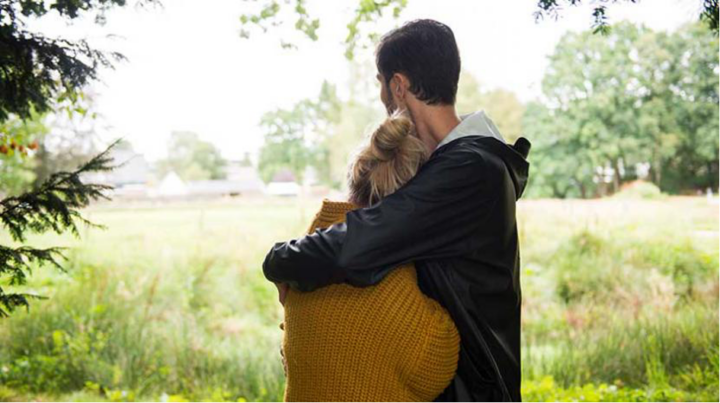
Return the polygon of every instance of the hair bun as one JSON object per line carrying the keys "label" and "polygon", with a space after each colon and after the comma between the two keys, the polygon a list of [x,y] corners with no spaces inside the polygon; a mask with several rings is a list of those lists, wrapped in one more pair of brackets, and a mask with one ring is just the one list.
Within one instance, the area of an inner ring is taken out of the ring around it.
{"label": "hair bun", "polygon": [[398,114],[394,114],[386,119],[375,131],[372,135],[370,141],[370,146],[373,157],[380,161],[386,162],[392,160],[401,148],[408,137],[410,136],[413,129],[413,125],[410,119],[404,116]]}
{"label": "hair bun", "polygon": [[351,165],[348,174],[348,182],[351,201],[361,206],[371,205],[396,190],[412,178],[427,158],[427,151],[422,141],[415,136],[413,122],[408,118],[397,113],[389,117],[372,133],[369,143],[360,151]]}

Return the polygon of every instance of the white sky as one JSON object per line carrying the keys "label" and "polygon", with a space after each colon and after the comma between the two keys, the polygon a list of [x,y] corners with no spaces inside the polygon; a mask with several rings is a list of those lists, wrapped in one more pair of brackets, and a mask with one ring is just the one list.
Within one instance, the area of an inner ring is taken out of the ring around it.
{"label": "white sky", "polygon": [[[83,37],[100,48],[122,52],[130,60],[102,73],[102,83],[94,86],[97,97],[95,107],[103,117],[101,135],[106,141],[123,136],[151,161],[163,157],[171,131],[189,130],[216,144],[226,158],[239,158],[246,152],[255,153],[263,142],[258,123],[263,113],[279,107],[289,107],[297,100],[317,96],[323,79],[338,84],[340,91],[348,85],[349,65],[344,56],[345,27],[358,0],[310,0],[307,7],[310,14],[321,19],[318,42],[299,40],[299,50],[283,50],[279,45],[279,36],[297,38],[293,31],[284,28],[264,34],[254,32],[250,40],[239,38],[240,15],[255,3],[240,0],[163,0],[163,8],[136,9],[132,7],[110,11],[106,26],[98,27],[89,21],[81,21],[69,27],[59,21],[44,21],[35,29],[72,38]],[[590,29],[592,23],[591,4],[566,8],[558,21],[548,19],[536,23],[533,15],[538,0],[410,0],[398,23],[417,18],[432,18],[448,24],[454,31],[459,45],[464,70],[471,72],[486,88],[504,88],[513,91],[525,102],[538,95],[547,57],[565,31]],[[641,0],[639,4],[610,5],[608,12],[611,22],[627,19],[660,30],[672,30],[687,22],[697,20],[701,0]],[[383,31],[392,26],[384,23],[378,30]],[[369,50],[359,56],[369,58]]]}

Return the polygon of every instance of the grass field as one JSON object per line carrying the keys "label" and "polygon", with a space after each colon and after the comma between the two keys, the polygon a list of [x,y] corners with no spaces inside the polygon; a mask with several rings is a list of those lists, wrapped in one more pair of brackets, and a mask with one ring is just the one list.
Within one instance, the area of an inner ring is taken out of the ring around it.
{"label": "grass field", "polygon": [[[99,205],[85,212],[91,220],[107,226],[107,230],[85,229],[80,241],[68,236],[43,236],[30,239],[34,246],[61,244],[70,247],[66,274],[47,267],[35,271],[27,290],[50,297],[0,322],[0,400],[203,400],[244,401],[282,399],[283,373],[279,355],[281,311],[274,286],[265,281],[261,271],[262,258],[274,242],[303,234],[320,200],[240,199],[201,203]],[[718,206],[704,198],[667,198],[659,200],[522,201],[518,213],[522,246],[523,318],[523,392],[525,400],[634,401],[718,401]]]}

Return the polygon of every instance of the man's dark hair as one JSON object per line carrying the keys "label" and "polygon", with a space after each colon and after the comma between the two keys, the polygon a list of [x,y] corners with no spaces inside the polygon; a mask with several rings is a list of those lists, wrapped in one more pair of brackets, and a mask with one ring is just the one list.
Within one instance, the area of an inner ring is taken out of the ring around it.
{"label": "man's dark hair", "polygon": [[423,19],[409,22],[383,36],[376,50],[376,63],[379,72],[388,83],[395,73],[401,73],[407,76],[410,82],[410,91],[420,100],[428,104],[454,105],[457,91],[461,65],[459,51],[452,30],[446,25],[430,19]]}

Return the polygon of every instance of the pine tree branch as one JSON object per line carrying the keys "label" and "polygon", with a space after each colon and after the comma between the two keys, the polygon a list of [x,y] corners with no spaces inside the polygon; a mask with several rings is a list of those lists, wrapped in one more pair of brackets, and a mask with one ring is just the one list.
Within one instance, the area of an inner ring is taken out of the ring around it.
{"label": "pine tree branch", "polygon": [[5,294],[0,287],[0,318],[7,317],[18,307],[24,307],[29,310],[29,299],[47,299],[47,297],[42,296],[34,294],[22,293],[9,294]]}
{"label": "pine tree branch", "polygon": [[[79,210],[89,205],[91,201],[110,198],[102,192],[112,189],[112,186],[91,183],[87,184],[82,181],[82,175],[93,172],[104,172],[116,168],[109,152],[121,140],[118,140],[101,153],[72,172],[59,172],[54,174],[36,189],[18,196],[6,198],[0,201],[0,220],[15,242],[24,242],[26,233],[40,233],[51,231],[59,234],[69,230],[76,236],[80,236],[77,227],[78,223],[96,227],[103,227],[83,218]],[[49,264],[64,272],[59,260],[64,259],[63,248],[55,247],[39,249],[28,246],[12,247],[0,245],[0,302],[0,317],[6,317],[17,308],[23,306],[29,309],[29,299],[38,299],[44,297],[25,293],[6,293],[2,286],[21,286],[27,283],[27,279],[32,273],[33,267]]]}
{"label": "pine tree branch", "polygon": [[59,234],[67,230],[78,236],[76,221],[92,226],[98,226],[82,218],[78,210],[87,206],[92,200],[109,199],[103,192],[112,189],[112,186],[97,184],[86,184],[82,182],[81,175],[91,172],[106,172],[116,168],[112,163],[112,158],[109,154],[110,149],[117,144],[119,140],[111,145],[104,151],[72,172],[59,172],[54,174],[49,178],[37,189],[15,197],[8,197],[0,202],[0,220],[8,230],[13,239],[18,242],[24,242],[26,232],[40,233],[51,230]]}

